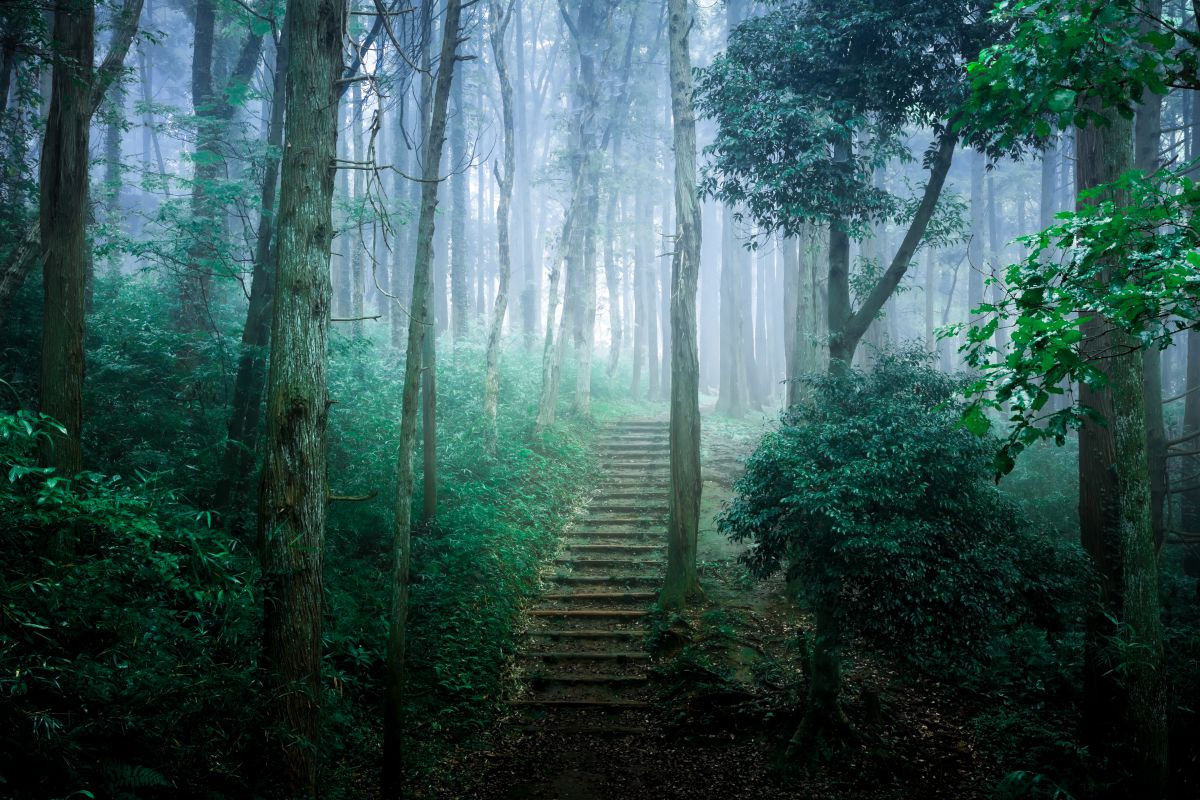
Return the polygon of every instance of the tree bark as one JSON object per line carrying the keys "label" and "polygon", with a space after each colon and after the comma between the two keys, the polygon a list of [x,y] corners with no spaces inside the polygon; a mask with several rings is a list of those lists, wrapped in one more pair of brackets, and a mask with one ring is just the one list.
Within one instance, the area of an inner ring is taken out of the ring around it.
{"label": "tree bark", "polygon": [[[89,122],[102,102],[108,88],[118,75],[137,31],[143,0],[126,0],[118,16],[118,23],[111,34],[108,52],[100,66],[93,71],[93,76],[86,88],[87,93],[85,122]],[[0,267],[0,323],[5,319],[12,301],[42,252],[39,220],[29,225],[17,245],[11,249],[5,262]]]}
{"label": "tree bark", "polygon": [[286,92],[286,129],[282,163],[278,228],[277,290],[273,303],[265,446],[260,488],[258,533],[262,557],[264,616],[263,668],[270,705],[271,741],[279,762],[276,776],[288,796],[316,798],[322,643],[324,526],[328,499],[326,442],[329,402],[327,390],[327,342],[331,295],[328,267],[332,237],[332,204],[337,132],[338,82],[342,72],[342,37],[347,15],[345,0],[289,0],[284,31],[289,53]]}
{"label": "tree bark", "polygon": [[[1099,583],[1099,600],[1089,611],[1084,657],[1084,739],[1114,767],[1114,796],[1159,797],[1165,787],[1166,767],[1165,695],[1162,668],[1161,624],[1159,618],[1158,569],[1151,517],[1151,501],[1147,458],[1143,362],[1136,341],[1114,329],[1100,314],[1094,314],[1082,325],[1089,356],[1100,360],[1109,384],[1101,390],[1080,386],[1080,403],[1099,412],[1107,423],[1087,421],[1079,432],[1080,520],[1081,542],[1094,564]],[[1076,174],[1080,190],[1113,182],[1132,165],[1130,124],[1113,111],[1104,111],[1108,124],[1076,129]]]}
{"label": "tree bark", "polygon": [[[1162,371],[1162,351],[1155,346],[1142,351],[1144,378],[1143,394],[1146,419],[1147,458],[1149,470],[1152,526],[1156,548],[1161,548],[1164,540],[1166,501],[1169,490],[1169,476],[1167,464],[1167,439],[1163,414]],[[1148,174],[1158,169],[1162,122],[1162,98],[1147,90],[1143,94],[1137,109],[1134,127],[1134,167]],[[1162,11],[1162,0],[1147,0],[1145,7],[1147,18],[1142,21],[1143,31],[1149,31],[1153,26],[1150,20],[1160,18]]]}
{"label": "tree bark", "polygon": [[508,0],[507,7],[501,12],[500,0],[490,0],[489,13],[492,24],[490,40],[494,64],[500,89],[504,133],[503,165],[495,170],[499,189],[497,212],[498,256],[499,280],[487,343],[484,403],[484,413],[487,424],[487,446],[491,451],[495,449],[499,388],[499,353],[503,322],[507,308],[511,266],[510,235],[510,213],[515,171],[515,126],[512,82],[508,71],[505,39],[515,0]]}
{"label": "tree bark", "polygon": [[[83,402],[87,206],[88,189],[90,94],[93,77],[95,6],[85,0],[59,0],[55,3],[51,48],[54,55],[49,110],[43,141],[39,180],[39,237],[43,272],[44,317],[41,346],[40,411],[61,423],[65,431],[40,441],[40,462],[61,476],[71,478],[82,469]],[[60,539],[51,543],[51,555],[60,555],[68,543]]]}
{"label": "tree bark", "polygon": [[244,495],[254,465],[267,363],[266,359],[269,342],[276,269],[274,239],[277,188],[283,141],[288,63],[287,37],[280,37],[275,59],[271,109],[267,133],[268,156],[265,164],[260,202],[260,216],[246,320],[244,325],[224,454],[224,466],[217,492],[217,507],[229,516],[242,506],[246,499]]}
{"label": "tree bark", "polygon": [[665,610],[680,609],[700,593],[696,564],[701,491],[700,452],[699,376],[696,305],[701,243],[701,218],[696,186],[696,128],[692,97],[691,59],[688,39],[692,24],[689,0],[668,0],[668,32],[670,48],[670,88],[674,125],[676,230],[672,258],[671,294],[672,366],[670,428],[669,432],[671,484],[668,525],[668,558],[660,604]]}
{"label": "tree bark", "polygon": [[[467,272],[469,260],[467,236],[467,218],[469,214],[467,176],[465,166],[467,162],[465,121],[464,82],[460,80],[454,84],[452,91],[452,112],[449,124],[450,164],[453,173],[450,177],[450,261],[451,327],[454,344],[458,344],[467,336],[471,295]],[[483,194],[483,181],[479,182],[479,196]]]}
{"label": "tree bark", "polygon": [[227,125],[238,109],[231,100],[231,88],[248,84],[258,63],[262,47],[262,35],[250,31],[243,43],[225,85],[218,91],[213,82],[213,57],[216,34],[216,0],[196,0],[192,71],[192,105],[197,127],[197,143],[193,158],[192,192],[190,201],[194,230],[179,288],[178,327],[185,332],[196,332],[211,326],[209,308],[213,262],[220,254],[215,242],[224,236],[223,211],[215,207],[208,191],[225,169],[220,146]]}
{"label": "tree bark", "polygon": [[830,336],[830,350],[831,368],[841,369],[834,364],[840,361],[843,367],[852,363],[855,350],[870,323],[877,315],[903,278],[922,239],[934,212],[952,162],[957,140],[951,133],[943,133],[930,167],[929,177],[913,219],[890,265],[856,311],[851,310],[849,292],[849,238],[836,222],[831,224],[829,261],[830,265],[827,307]]}
{"label": "tree bark", "polygon": [[414,264],[412,298],[401,404],[400,434],[394,516],[386,687],[382,779],[383,796],[397,796],[402,786],[404,745],[404,673],[408,608],[414,474],[413,465],[418,400],[425,337],[431,336],[430,293],[436,212],[438,203],[438,184],[446,133],[447,108],[457,59],[456,50],[460,35],[461,0],[447,0],[443,21],[442,43],[422,166],[421,202]]}

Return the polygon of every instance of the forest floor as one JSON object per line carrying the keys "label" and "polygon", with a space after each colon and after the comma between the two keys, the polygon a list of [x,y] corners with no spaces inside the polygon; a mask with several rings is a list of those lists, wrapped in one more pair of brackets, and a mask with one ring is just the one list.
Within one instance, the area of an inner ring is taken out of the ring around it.
{"label": "forest floor", "polygon": [[[814,768],[779,770],[780,750],[797,724],[803,701],[803,646],[812,622],[787,598],[782,581],[754,581],[737,562],[738,548],[719,534],[715,521],[768,418],[736,422],[708,414],[704,420],[702,447],[704,490],[699,550],[706,601],[685,614],[666,617],[644,611],[652,602],[650,572],[629,572],[633,564],[655,570],[634,542],[662,535],[662,501],[646,499],[646,514],[631,514],[625,498],[666,490],[660,470],[666,459],[652,422],[616,423],[600,445],[616,466],[593,498],[591,512],[569,533],[562,556],[547,574],[546,601],[531,611],[527,646],[514,665],[511,709],[479,743],[459,749],[443,767],[444,785],[427,787],[431,797],[491,800],[610,800],[822,798],[943,798],[961,800],[987,796],[996,776],[975,744],[966,709],[957,708],[948,688],[901,675],[852,648],[846,654],[846,711],[862,735],[860,744]],[[622,457],[636,451],[644,455],[635,477]]]}

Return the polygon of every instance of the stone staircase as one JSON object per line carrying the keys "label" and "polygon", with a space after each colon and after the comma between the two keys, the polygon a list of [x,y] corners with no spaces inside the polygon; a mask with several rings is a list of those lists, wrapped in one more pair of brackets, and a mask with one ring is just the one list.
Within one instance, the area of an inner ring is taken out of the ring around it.
{"label": "stone staircase", "polygon": [[522,693],[509,702],[519,712],[517,724],[531,733],[617,735],[642,733],[650,707],[647,669],[649,657],[644,648],[648,610],[660,587],[664,560],[669,472],[668,435],[666,421],[627,421],[601,434],[600,452],[605,473],[584,516],[568,532],[562,551],[544,578],[552,587],[528,613],[527,641],[517,663],[524,677]]}

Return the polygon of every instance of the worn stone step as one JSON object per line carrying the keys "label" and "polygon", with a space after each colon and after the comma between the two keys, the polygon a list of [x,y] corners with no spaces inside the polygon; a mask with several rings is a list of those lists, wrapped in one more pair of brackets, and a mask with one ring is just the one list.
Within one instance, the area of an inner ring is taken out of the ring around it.
{"label": "worn stone step", "polygon": [[604,585],[658,585],[661,581],[661,577],[654,575],[613,575],[609,574],[587,575],[556,575],[549,578],[554,582],[567,585],[583,585],[587,586]]}
{"label": "worn stone step", "polygon": [[666,545],[607,544],[588,544],[572,544],[568,545],[571,550],[575,552],[602,553],[663,553]]}
{"label": "worn stone step", "polygon": [[521,707],[570,708],[588,708],[618,711],[637,709],[646,709],[651,707],[650,702],[638,700],[621,700],[606,698],[574,699],[548,698],[529,698],[511,701],[510,705]]}
{"label": "worn stone step", "polygon": [[669,463],[644,462],[646,463],[636,462],[622,463],[618,462],[605,465],[605,469],[610,472],[618,472],[623,474],[630,472],[656,472],[669,470]]}
{"label": "worn stone step", "polygon": [[607,608],[595,609],[549,608],[539,608],[528,611],[530,616],[539,617],[549,617],[575,619],[638,619],[646,617],[650,613],[644,610]]}
{"label": "worn stone step", "polygon": [[621,663],[632,662],[643,662],[649,660],[649,654],[645,652],[603,652],[581,651],[557,651],[555,652],[531,652],[529,655],[545,661],[600,661]]}
{"label": "worn stone step", "polygon": [[625,676],[609,674],[540,674],[531,676],[531,683],[535,685],[542,684],[555,684],[572,686],[593,685],[618,687],[623,686],[639,686],[648,682],[648,677],[644,675]]}
{"label": "worn stone step", "polygon": [[592,505],[588,509],[588,515],[646,515],[650,516],[658,514],[666,513],[670,510],[667,505],[650,506],[638,504],[607,502],[603,504]]}
{"label": "worn stone step", "polygon": [[598,502],[609,501],[640,501],[657,502],[661,503],[667,501],[667,496],[665,492],[635,488],[629,488],[608,492],[601,496]]}
{"label": "worn stone step", "polygon": [[638,530],[616,530],[612,531],[600,530],[573,531],[567,541],[569,545],[573,542],[584,544],[602,539],[627,540],[648,540],[656,538],[662,538],[662,531],[649,528],[645,528]]}
{"label": "worn stone step", "polygon": [[601,601],[616,602],[635,602],[640,601],[651,602],[658,596],[652,592],[618,591],[610,591],[608,592],[557,592],[545,594],[542,599],[553,601],[582,602],[597,602]]}
{"label": "worn stone step", "polygon": [[533,630],[527,631],[528,635],[543,638],[566,640],[601,639],[618,639],[627,640],[644,638],[645,634],[641,631],[631,630],[576,629],[558,630]]}
{"label": "worn stone step", "polygon": [[649,729],[644,726],[598,725],[547,725],[525,724],[515,726],[516,731],[524,733],[544,734],[552,736],[591,736],[598,737],[643,736],[648,735]]}
{"label": "worn stone step", "polygon": [[577,571],[583,569],[634,568],[657,568],[662,567],[664,562],[660,559],[651,561],[613,558],[607,559],[580,559],[576,560],[566,559],[556,559],[555,564],[562,566],[571,566]]}

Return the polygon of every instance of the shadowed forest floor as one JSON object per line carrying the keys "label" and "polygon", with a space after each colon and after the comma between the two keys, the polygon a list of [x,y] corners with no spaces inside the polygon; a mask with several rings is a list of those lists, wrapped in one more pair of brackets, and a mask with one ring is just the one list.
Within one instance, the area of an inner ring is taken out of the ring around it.
{"label": "shadowed forest floor", "polygon": [[562,555],[547,569],[544,601],[532,609],[524,648],[513,669],[511,710],[478,744],[460,749],[443,771],[443,784],[412,788],[424,797],[480,797],[484,800],[571,800],[693,798],[973,798],[986,796],[996,777],[980,754],[965,723],[969,709],[954,708],[942,686],[901,676],[851,649],[846,658],[846,711],[863,736],[859,746],[809,771],[777,769],[780,748],[796,725],[804,691],[801,651],[811,622],[792,608],[781,581],[757,582],[737,563],[738,549],[717,532],[715,521],[765,420],[732,423],[711,415],[705,419],[703,446],[704,493],[700,545],[705,602],[683,615],[640,614],[652,605],[657,566],[640,542],[662,535],[663,501],[655,497],[666,461],[664,420],[617,423],[599,438],[608,469],[585,514],[565,537]]}

